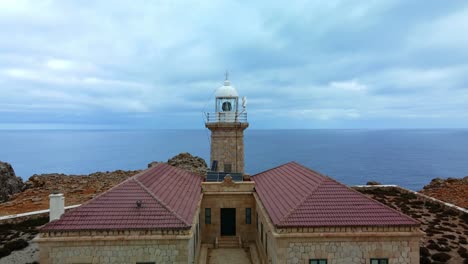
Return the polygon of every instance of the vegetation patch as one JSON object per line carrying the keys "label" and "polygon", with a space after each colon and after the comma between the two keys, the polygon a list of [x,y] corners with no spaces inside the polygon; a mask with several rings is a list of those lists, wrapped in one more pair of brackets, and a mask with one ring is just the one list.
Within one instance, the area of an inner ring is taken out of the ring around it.
{"label": "vegetation patch", "polygon": [[468,253],[466,248],[462,247],[460,247],[457,251],[458,254],[463,258],[468,259]]}
{"label": "vegetation patch", "polygon": [[449,254],[445,253],[435,253],[437,254],[433,254],[432,257],[433,260],[438,261],[445,263],[446,262],[450,259],[451,259],[451,256]]}
{"label": "vegetation patch", "polygon": [[6,243],[1,249],[0,247],[0,258],[10,255],[12,251],[20,250],[23,249],[29,245],[29,244],[26,240],[22,239],[18,239]]}
{"label": "vegetation patch", "polygon": [[421,224],[420,229],[426,234],[423,238],[420,250],[420,264],[429,263],[433,264],[442,263],[464,263],[468,264],[467,254],[463,245],[467,245],[468,229],[468,214],[459,211],[451,208],[447,208],[444,204],[439,202],[425,199],[413,193],[409,193],[398,188],[381,188],[377,187],[372,189],[364,188],[357,188],[358,191],[388,206],[417,219]]}

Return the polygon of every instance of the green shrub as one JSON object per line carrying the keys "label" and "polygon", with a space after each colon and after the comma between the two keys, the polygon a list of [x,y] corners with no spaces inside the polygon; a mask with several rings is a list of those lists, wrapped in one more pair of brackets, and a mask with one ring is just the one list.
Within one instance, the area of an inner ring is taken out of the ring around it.
{"label": "green shrub", "polygon": [[17,240],[11,241],[5,244],[4,247],[5,248],[8,250],[13,251],[20,250],[28,246],[29,244],[28,242],[23,239],[19,239]]}
{"label": "green shrub", "polygon": [[468,253],[466,248],[462,247],[460,247],[457,251],[458,254],[463,258],[468,259]]}
{"label": "green shrub", "polygon": [[430,253],[428,249],[424,247],[420,247],[420,256],[426,256],[424,257],[430,256]]}
{"label": "green shrub", "polygon": [[412,199],[416,199],[417,197],[415,194],[411,193],[404,193],[400,195],[401,198],[410,200]]}
{"label": "green shrub", "polygon": [[11,251],[5,248],[0,248],[0,258],[10,255]]}
{"label": "green shrub", "polygon": [[442,237],[450,240],[453,240],[457,237],[454,235],[448,234],[446,235],[442,235]]}
{"label": "green shrub", "polygon": [[436,261],[447,262],[450,258],[451,260],[451,256],[449,254],[445,253],[437,253],[432,255],[432,259]]}
{"label": "green shrub", "polygon": [[425,256],[421,256],[420,259],[420,264],[430,264],[432,263],[430,259],[429,258]]}

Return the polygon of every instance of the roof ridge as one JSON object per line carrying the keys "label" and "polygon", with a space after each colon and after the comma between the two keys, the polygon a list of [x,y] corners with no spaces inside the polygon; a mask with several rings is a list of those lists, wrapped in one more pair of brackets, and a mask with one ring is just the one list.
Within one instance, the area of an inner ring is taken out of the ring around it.
{"label": "roof ridge", "polygon": [[162,201],[152,192],[141,182],[136,178],[134,178],[134,181],[141,187],[152,197],[159,203],[167,210],[173,214],[178,219],[188,226],[191,226],[191,224],[190,224],[179,215],[171,208],[165,203]]}
{"label": "roof ridge", "polygon": [[260,174],[262,174],[278,168],[285,166],[288,164],[298,164],[297,162],[293,161],[289,161],[289,162],[282,164],[272,168],[268,169],[264,171],[262,171],[251,176],[252,177],[254,177]]}
{"label": "roof ridge", "polygon": [[346,185],[339,182],[338,183],[344,186],[350,190],[360,195],[361,195],[367,199],[373,201],[373,202],[382,206],[390,210],[395,212],[401,216],[402,216],[418,224],[421,224],[421,222],[397,210],[378,201],[377,200],[367,196],[354,189],[349,187]]}
{"label": "roof ridge", "polygon": [[330,177],[327,177],[331,180],[338,184],[355,193],[381,206],[385,207],[385,208],[395,212],[401,216],[402,216],[416,223],[420,224],[421,222],[407,215],[380,202],[375,199],[372,198],[367,196],[352,188]]}
{"label": "roof ridge", "polygon": [[280,225],[287,220],[288,217],[292,214],[309,198],[313,195],[314,195],[317,190],[322,186],[323,182],[323,180],[312,192],[303,199],[293,208],[286,214],[283,216],[279,223]]}
{"label": "roof ridge", "polygon": [[[361,193],[334,179],[330,177],[328,177],[319,173],[321,175],[325,177],[329,180],[334,182],[339,185],[349,190],[370,201],[394,212],[401,216],[414,222],[419,224],[421,223],[417,220],[412,218],[407,215],[404,214],[376,200]],[[287,214],[282,220],[280,224],[284,224],[283,223],[292,213],[293,212],[309,198],[314,195],[317,190],[321,187],[322,187],[325,180],[321,182],[319,186],[312,191],[310,195],[309,195],[303,200],[299,203],[297,207],[296,207]],[[310,170],[310,171],[314,171],[313,170],[308,168],[301,165],[301,167],[303,167]]]}
{"label": "roof ridge", "polygon": [[81,208],[81,207],[89,204],[100,197],[117,188],[140,175],[147,171],[149,169],[145,169],[134,175],[129,177],[116,185],[101,193],[100,193],[91,199],[83,203],[79,206],[70,210],[70,212],[75,210]]}
{"label": "roof ridge", "polygon": [[295,162],[289,162],[291,163],[299,165],[302,168],[304,168],[314,173],[316,173],[321,176],[325,177],[319,184],[294,207],[286,214],[283,216],[279,223],[280,225],[287,220],[288,217],[294,212],[308,199],[315,194],[317,190],[321,187],[326,180],[327,179],[332,179],[329,177],[327,177],[323,175],[300,164]]}

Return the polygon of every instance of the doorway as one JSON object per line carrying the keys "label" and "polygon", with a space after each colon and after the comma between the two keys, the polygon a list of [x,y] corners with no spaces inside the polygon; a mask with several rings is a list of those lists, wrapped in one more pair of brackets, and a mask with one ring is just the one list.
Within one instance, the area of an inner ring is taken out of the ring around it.
{"label": "doorway", "polygon": [[236,208],[221,208],[221,236],[235,236],[236,234]]}

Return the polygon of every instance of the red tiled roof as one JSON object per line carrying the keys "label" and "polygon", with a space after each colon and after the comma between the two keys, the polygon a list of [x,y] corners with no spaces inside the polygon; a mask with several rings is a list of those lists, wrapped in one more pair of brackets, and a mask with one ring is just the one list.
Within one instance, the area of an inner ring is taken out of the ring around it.
{"label": "red tiled roof", "polygon": [[338,182],[294,162],[291,162],[252,176],[258,195],[275,226],[282,227],[314,227],[337,226],[396,226],[403,225],[410,226],[419,224],[417,221],[386,206]]}
{"label": "red tiled roof", "polygon": [[[201,186],[202,178],[197,175],[166,164],[159,164],[132,177],[83,205],[66,213],[58,220],[52,222],[43,227],[40,231],[103,230],[161,229],[187,229],[191,226],[193,217],[197,209],[197,205],[201,196]],[[142,206],[138,208],[136,200],[142,200]]]}

